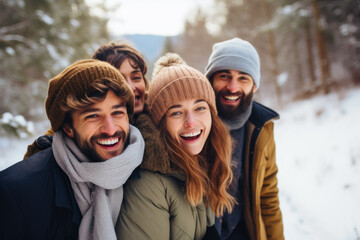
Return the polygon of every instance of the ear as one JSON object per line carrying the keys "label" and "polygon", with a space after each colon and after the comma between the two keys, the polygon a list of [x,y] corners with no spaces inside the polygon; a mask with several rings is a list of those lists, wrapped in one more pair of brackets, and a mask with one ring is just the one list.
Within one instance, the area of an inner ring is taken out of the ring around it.
{"label": "ear", "polygon": [[254,94],[257,90],[257,88],[255,84],[253,86],[252,93]]}
{"label": "ear", "polygon": [[74,138],[74,132],[72,128],[67,124],[66,123],[63,127],[63,131],[67,134],[68,137],[73,138]]}

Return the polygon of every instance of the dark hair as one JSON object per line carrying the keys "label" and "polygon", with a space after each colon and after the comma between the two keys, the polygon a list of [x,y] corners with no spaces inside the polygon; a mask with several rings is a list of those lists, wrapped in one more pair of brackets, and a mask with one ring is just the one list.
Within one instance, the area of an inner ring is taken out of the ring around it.
{"label": "dark hair", "polygon": [[87,93],[81,98],[77,95],[69,95],[67,98],[65,103],[60,106],[61,110],[67,113],[66,114],[65,119],[63,124],[67,124],[72,125],[71,111],[78,110],[96,103],[103,101],[107,94],[110,90],[114,92],[116,96],[118,96],[121,100],[126,102],[127,113],[130,119],[133,113],[134,103],[133,97],[133,93],[127,85],[116,82],[111,79],[107,78],[102,78],[93,83],[91,87]]}
{"label": "dark hair", "polygon": [[144,58],[141,53],[127,43],[121,42],[112,41],[99,47],[95,52],[91,58],[107,62],[114,66],[115,68],[119,69],[124,60],[129,58],[131,59],[130,63],[133,68],[139,68],[143,76],[145,83],[145,89],[148,90],[149,86],[149,82],[146,76],[147,70],[147,66]]}

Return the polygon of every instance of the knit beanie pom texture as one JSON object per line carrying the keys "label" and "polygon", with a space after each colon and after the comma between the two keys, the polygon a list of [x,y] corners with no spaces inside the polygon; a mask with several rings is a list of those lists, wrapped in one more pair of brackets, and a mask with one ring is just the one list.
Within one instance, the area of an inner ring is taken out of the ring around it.
{"label": "knit beanie pom texture", "polygon": [[211,85],[205,76],[197,70],[187,65],[183,59],[178,55],[174,53],[168,53],[162,57],[155,63],[154,67],[152,80],[150,84],[148,99],[148,104],[150,113],[154,122],[158,125],[165,114],[170,107],[184,100],[195,98],[196,99],[204,99],[216,112],[215,94]]}
{"label": "knit beanie pom texture", "polygon": [[126,89],[126,91],[131,92],[131,99],[128,99],[127,104],[129,117],[132,114],[134,106],[134,99],[132,91],[119,71],[109,63],[98,60],[90,59],[81,60],[74,63],[49,81],[48,92],[48,96],[45,103],[46,112],[51,124],[52,129],[55,131],[59,130],[62,126],[66,116],[66,112],[61,108],[66,102],[69,96],[78,99],[84,98],[89,92],[92,86],[92,84],[101,79],[106,79],[120,85]]}

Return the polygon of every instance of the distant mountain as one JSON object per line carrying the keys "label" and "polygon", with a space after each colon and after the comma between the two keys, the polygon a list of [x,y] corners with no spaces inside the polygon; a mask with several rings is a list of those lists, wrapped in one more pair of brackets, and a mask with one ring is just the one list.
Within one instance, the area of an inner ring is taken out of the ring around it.
{"label": "distant mountain", "polygon": [[[127,34],[129,35],[115,36],[110,37],[115,40],[123,40],[131,42],[137,50],[138,50],[142,53],[145,58],[148,67],[148,71],[147,75],[149,79],[151,77],[154,62],[160,57],[163,51],[166,38],[166,36],[157,35],[143,34]],[[178,36],[174,36],[170,38],[172,38],[172,42],[176,41],[177,37]]]}
{"label": "distant mountain", "polygon": [[166,38],[165,36],[156,35],[136,34],[132,34],[134,35],[128,34],[130,35],[114,36],[113,35],[112,39],[124,39],[132,43],[135,47],[138,50],[143,54],[146,59],[146,60],[149,65],[156,61],[162,52],[164,43]]}

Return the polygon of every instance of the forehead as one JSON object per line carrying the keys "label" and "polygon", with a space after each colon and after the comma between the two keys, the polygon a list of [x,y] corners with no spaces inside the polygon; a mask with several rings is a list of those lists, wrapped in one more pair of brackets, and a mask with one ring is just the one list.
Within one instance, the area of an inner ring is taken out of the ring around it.
{"label": "forehead", "polygon": [[251,76],[247,73],[242,71],[230,69],[223,69],[225,70],[220,70],[214,73],[214,76],[217,75],[224,73],[230,74],[235,76],[238,75],[244,75]]}
{"label": "forehead", "polygon": [[127,101],[120,96],[116,95],[113,91],[109,90],[106,95],[102,98],[96,99],[94,99],[93,103],[82,107],[80,110],[91,109],[100,109],[98,110],[105,109],[111,109],[115,108],[126,107],[126,103]]}
{"label": "forehead", "polygon": [[186,99],[182,100],[175,104],[169,107],[169,109],[184,107],[186,107],[200,103],[208,103],[203,99],[197,99],[194,98],[190,99]]}

